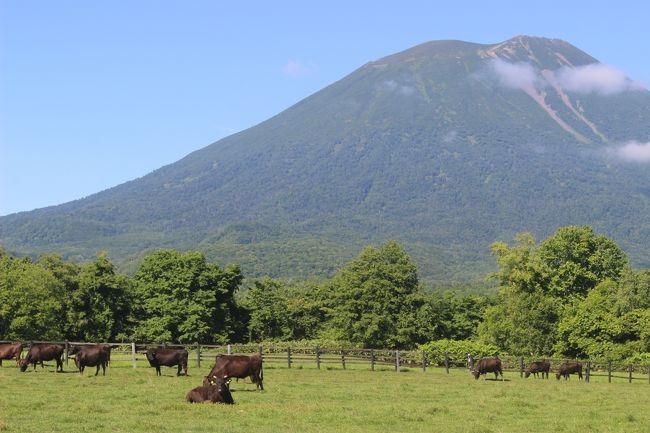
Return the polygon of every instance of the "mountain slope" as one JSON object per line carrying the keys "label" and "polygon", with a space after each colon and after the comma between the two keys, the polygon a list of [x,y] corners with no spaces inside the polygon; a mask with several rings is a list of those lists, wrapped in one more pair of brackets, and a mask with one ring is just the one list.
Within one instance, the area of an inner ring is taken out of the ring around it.
{"label": "mountain slope", "polygon": [[650,175],[647,166],[619,160],[611,149],[630,140],[650,142],[650,93],[631,85],[613,94],[572,88],[562,74],[599,65],[595,59],[564,41],[520,36],[500,44],[485,45],[456,41],[433,41],[370,63],[259,125],[219,141],[143,177],[75,202],[0,218],[0,239],[6,248],[26,253],[58,250],[84,260],[103,248],[120,262],[131,260],[144,250],[163,247],[200,248],[221,261],[242,262],[246,273],[301,277],[327,274],[351,257],[364,244],[395,238],[404,242],[419,263],[423,277],[433,280],[462,280],[478,276],[490,268],[489,243],[526,230],[543,237],[562,224],[589,224],[620,242],[639,265],[650,265],[650,255],[643,245],[650,241]]}

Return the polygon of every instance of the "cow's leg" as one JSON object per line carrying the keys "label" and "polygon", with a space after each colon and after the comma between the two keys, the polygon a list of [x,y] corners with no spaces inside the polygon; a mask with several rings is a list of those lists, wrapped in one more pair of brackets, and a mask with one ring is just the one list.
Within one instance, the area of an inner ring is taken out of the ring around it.
{"label": "cow's leg", "polygon": [[156,368],[156,376],[162,376],[162,373],[160,371],[160,365],[157,365]]}
{"label": "cow's leg", "polygon": [[177,376],[181,376],[180,375],[182,369],[182,365],[180,364],[178,364],[177,369]]}

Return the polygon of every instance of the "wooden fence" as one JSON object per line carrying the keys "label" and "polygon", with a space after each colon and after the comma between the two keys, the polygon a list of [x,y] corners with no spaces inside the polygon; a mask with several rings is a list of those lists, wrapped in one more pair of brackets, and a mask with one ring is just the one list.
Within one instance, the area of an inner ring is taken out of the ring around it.
{"label": "wooden fence", "polygon": [[[218,354],[260,354],[266,363],[276,367],[297,368],[310,367],[319,369],[339,368],[343,369],[358,368],[368,368],[373,371],[378,368],[389,369],[399,372],[403,369],[420,369],[424,372],[431,368],[444,369],[447,374],[452,370],[468,370],[467,354],[456,354],[444,353],[431,355],[423,351],[406,351],[383,349],[331,348],[311,347],[284,347],[234,344],[222,345],[196,343],[187,345],[162,345],[147,343],[123,342],[108,342],[113,346],[111,362],[118,361],[130,363],[134,369],[138,367],[138,361],[146,362],[145,351],[151,347],[183,348],[188,351],[190,360],[195,361],[198,367],[212,367]],[[522,378],[528,364],[542,359],[551,362],[552,371],[564,362],[575,361],[582,362],[584,379],[588,382],[595,377],[606,377],[609,383],[614,379],[624,379],[630,383],[642,380],[650,383],[650,365],[634,365],[610,361],[540,358],[501,356],[503,371],[518,373]],[[83,342],[60,341],[51,343],[65,344],[65,363],[68,365],[72,347],[87,344]],[[34,341],[30,343],[45,343],[40,341]],[[30,342],[24,343],[26,349]]]}

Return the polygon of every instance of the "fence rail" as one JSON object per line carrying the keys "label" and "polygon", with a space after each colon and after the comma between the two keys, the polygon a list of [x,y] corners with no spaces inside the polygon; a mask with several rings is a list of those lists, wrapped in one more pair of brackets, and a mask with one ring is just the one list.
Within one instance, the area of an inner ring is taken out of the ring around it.
{"label": "fence rail", "polygon": [[[146,361],[144,354],[149,347],[183,348],[187,350],[191,360],[196,361],[198,368],[202,365],[211,366],[219,354],[261,355],[267,364],[284,365],[288,368],[301,367],[311,365],[318,369],[339,367],[343,369],[357,366],[366,366],[372,370],[389,367],[398,372],[405,368],[426,370],[431,368],[444,369],[447,374],[454,369],[468,369],[467,354],[456,354],[446,353],[432,354],[421,351],[407,351],[383,349],[333,348],[313,347],[286,347],[234,344],[219,345],[201,343],[166,345],[136,342],[106,342],[113,347],[111,361],[131,362],[133,368],[137,368],[139,361]],[[557,369],[561,363],[575,361],[582,362],[585,379],[588,383],[593,377],[606,377],[609,383],[614,379],[624,379],[630,383],[642,380],[650,383],[650,365],[638,365],[591,359],[587,360],[500,356],[503,371],[519,373],[523,377],[527,365],[534,361],[545,360],[551,363],[552,368]],[[30,343],[51,343],[65,345],[65,363],[68,365],[72,347],[95,343],[64,341],[31,341],[22,343],[26,350]],[[0,340],[0,343],[11,342]]]}

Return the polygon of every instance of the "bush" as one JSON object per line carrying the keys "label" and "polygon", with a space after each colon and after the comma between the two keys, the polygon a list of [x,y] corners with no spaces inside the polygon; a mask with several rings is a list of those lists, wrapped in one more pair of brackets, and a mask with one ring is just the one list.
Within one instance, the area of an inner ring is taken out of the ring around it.
{"label": "bush", "polygon": [[493,356],[499,354],[499,350],[498,347],[493,345],[470,340],[457,340],[441,339],[417,346],[419,350],[425,351],[428,355],[433,356],[440,355],[445,353],[457,355],[464,355],[469,353],[475,358],[487,356]]}

